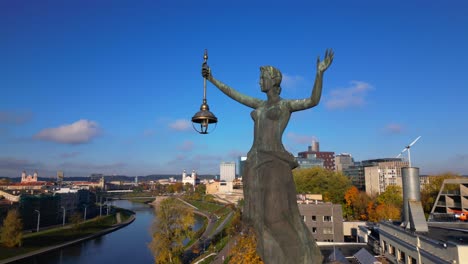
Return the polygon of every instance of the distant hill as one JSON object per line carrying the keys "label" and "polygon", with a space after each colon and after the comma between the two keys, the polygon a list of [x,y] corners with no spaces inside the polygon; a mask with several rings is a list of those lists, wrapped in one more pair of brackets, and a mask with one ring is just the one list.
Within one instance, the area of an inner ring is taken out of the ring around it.
{"label": "distant hill", "polygon": [[[153,175],[141,176],[137,176],[139,182],[146,181],[168,179],[172,177],[180,181],[182,177],[181,175],[161,174],[151,174]],[[105,181],[117,181],[132,182],[135,180],[135,176],[115,175],[104,175]],[[91,177],[87,176],[87,177],[80,176],[82,177],[65,177],[63,181],[91,181]],[[56,177],[38,177],[38,181],[56,181]],[[20,182],[22,177],[12,177],[14,178],[6,177],[0,177],[0,179],[4,178],[8,179],[12,182]],[[214,179],[216,175],[196,175],[201,179]]]}

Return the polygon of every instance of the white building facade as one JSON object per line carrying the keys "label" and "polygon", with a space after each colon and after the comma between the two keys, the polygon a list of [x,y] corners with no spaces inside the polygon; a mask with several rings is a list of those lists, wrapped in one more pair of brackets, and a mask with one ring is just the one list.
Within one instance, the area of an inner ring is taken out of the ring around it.
{"label": "white building facade", "polygon": [[236,163],[234,162],[222,162],[220,165],[220,179],[221,181],[232,182],[235,180],[236,170]]}
{"label": "white building facade", "polygon": [[191,175],[188,175],[184,169],[182,176],[182,183],[184,184],[188,183],[194,186],[195,186],[196,182],[196,180],[197,176],[195,171],[193,169]]}
{"label": "white building facade", "polygon": [[387,187],[393,185],[402,186],[402,178],[401,167],[408,167],[408,161],[390,161],[388,162],[379,162],[377,166],[365,167],[365,189],[367,194],[371,196],[380,194],[385,191]]}

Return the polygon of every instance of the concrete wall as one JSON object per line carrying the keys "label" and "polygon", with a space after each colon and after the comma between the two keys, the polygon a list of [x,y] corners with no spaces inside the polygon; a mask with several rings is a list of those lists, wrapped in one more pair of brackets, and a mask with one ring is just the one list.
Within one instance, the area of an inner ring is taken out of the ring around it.
{"label": "concrete wall", "polygon": [[316,240],[317,241],[340,242],[344,241],[343,229],[343,225],[342,210],[341,205],[325,204],[298,204],[300,213],[306,225],[309,229]]}
{"label": "concrete wall", "polygon": [[[468,253],[463,252],[463,250],[467,251],[467,247],[458,245],[448,242],[445,243],[431,239],[419,234],[407,232],[402,228],[395,226],[389,223],[381,223],[379,231],[380,235],[380,243],[383,255],[392,263],[411,263],[409,260],[410,257],[414,258],[418,264],[422,263],[427,264],[440,264],[447,263],[468,264],[468,258],[463,258],[459,255],[462,251],[464,256],[468,255]],[[403,254],[407,262],[403,262],[402,258]]]}
{"label": "concrete wall", "polygon": [[371,167],[365,167],[365,190],[368,195],[372,197],[373,196],[377,195],[380,193],[379,184],[379,170],[378,166],[373,166]]}
{"label": "concrete wall", "polygon": [[206,194],[218,194],[229,193],[233,192],[233,182],[227,182],[221,181],[223,182],[214,182],[206,184]]}

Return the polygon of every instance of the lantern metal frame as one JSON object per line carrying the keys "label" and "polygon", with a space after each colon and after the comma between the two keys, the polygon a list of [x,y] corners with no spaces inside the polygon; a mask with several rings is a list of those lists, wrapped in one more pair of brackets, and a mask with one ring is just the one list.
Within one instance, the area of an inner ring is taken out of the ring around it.
{"label": "lantern metal frame", "polygon": [[[196,131],[201,134],[206,134],[210,133],[208,132],[209,124],[215,124],[215,128],[211,131],[210,132],[213,132],[217,125],[218,120],[216,116],[211,112],[209,111],[209,107],[207,103],[206,94],[206,79],[204,76],[203,93],[203,99],[202,104],[200,107],[200,111],[197,112],[192,118],[192,125],[195,131]],[[208,55],[207,51],[205,48],[204,57],[204,64],[206,64],[207,63]],[[196,128],[199,126],[199,129]]]}

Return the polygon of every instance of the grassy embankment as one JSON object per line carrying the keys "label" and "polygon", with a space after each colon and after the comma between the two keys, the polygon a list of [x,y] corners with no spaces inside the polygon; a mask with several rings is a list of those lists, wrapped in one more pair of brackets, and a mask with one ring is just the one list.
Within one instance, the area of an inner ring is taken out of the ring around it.
{"label": "grassy embankment", "polygon": [[[116,215],[110,215],[95,218],[78,224],[70,224],[63,227],[58,227],[34,233],[26,234],[23,236],[22,245],[21,247],[7,248],[0,245],[0,260],[24,254],[52,246],[58,245],[89,236],[112,227],[113,225],[117,224]],[[124,222],[130,218],[133,213],[130,211],[122,209],[117,209],[121,216],[121,221]]]}
{"label": "grassy embankment", "polygon": [[[218,217],[218,221],[216,221],[215,225],[209,235],[214,235],[215,230],[217,229],[222,222],[226,219],[230,212],[233,212],[235,209],[233,205],[219,204],[220,203],[202,201],[196,200],[185,200],[195,206],[201,211]],[[229,239],[227,230],[231,227],[231,222],[234,220],[231,218],[220,232],[213,237],[212,242],[208,249],[204,254],[200,255],[197,259],[200,259],[211,253],[219,251],[225,247]],[[200,236],[203,232],[196,235],[192,241],[190,241],[189,245],[195,242]],[[213,260],[215,256],[212,256],[203,261],[203,263],[209,263]],[[203,231],[206,229],[203,227]]]}

